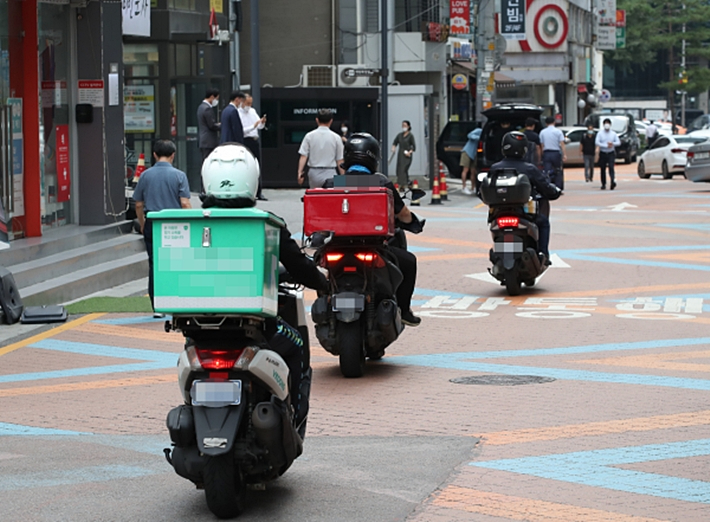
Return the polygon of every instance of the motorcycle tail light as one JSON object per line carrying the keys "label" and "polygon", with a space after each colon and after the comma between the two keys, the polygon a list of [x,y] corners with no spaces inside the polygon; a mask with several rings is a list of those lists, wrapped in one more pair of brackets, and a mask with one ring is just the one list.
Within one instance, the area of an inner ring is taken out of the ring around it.
{"label": "motorcycle tail light", "polygon": [[197,347],[195,347],[196,354],[202,368],[208,370],[228,370],[233,368],[243,352],[243,349],[234,350],[232,349],[208,349]]}
{"label": "motorcycle tail light", "polygon": [[250,363],[256,354],[258,352],[259,348],[255,346],[248,346],[243,349],[239,358],[234,365],[235,369],[247,370]]}
{"label": "motorcycle tail light", "polygon": [[374,266],[378,268],[384,267],[385,263],[377,253],[373,252],[363,252],[355,254],[356,258],[365,264]]}
{"label": "motorcycle tail light", "polygon": [[497,218],[497,224],[499,228],[517,228],[519,225],[519,217],[510,216],[508,217],[501,217]]}
{"label": "motorcycle tail light", "polygon": [[332,252],[330,253],[325,254],[325,261],[326,266],[334,265],[338,263],[344,256],[344,255],[345,254]]}

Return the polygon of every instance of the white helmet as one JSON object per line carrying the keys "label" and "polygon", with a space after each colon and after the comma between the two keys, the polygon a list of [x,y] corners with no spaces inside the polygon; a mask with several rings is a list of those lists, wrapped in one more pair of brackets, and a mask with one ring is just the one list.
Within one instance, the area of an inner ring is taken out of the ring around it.
{"label": "white helmet", "polygon": [[205,193],[217,199],[235,199],[242,198],[255,201],[260,173],[259,164],[251,152],[244,145],[233,143],[219,146],[213,150],[203,163],[201,174]]}

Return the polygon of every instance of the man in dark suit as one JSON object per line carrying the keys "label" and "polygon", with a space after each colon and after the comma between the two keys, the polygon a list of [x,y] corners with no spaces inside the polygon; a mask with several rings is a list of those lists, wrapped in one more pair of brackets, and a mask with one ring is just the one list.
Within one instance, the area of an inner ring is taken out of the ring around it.
{"label": "man in dark suit", "polygon": [[220,143],[220,123],[216,121],[216,115],[214,109],[218,105],[219,93],[218,89],[211,88],[206,91],[206,97],[199,106],[197,110],[197,116],[199,132],[199,139],[198,144],[202,154],[203,161]]}
{"label": "man in dark suit", "polygon": [[244,144],[243,126],[239,115],[238,110],[245,102],[246,96],[243,92],[237,91],[233,91],[230,95],[230,102],[221,113],[221,143],[235,143]]}

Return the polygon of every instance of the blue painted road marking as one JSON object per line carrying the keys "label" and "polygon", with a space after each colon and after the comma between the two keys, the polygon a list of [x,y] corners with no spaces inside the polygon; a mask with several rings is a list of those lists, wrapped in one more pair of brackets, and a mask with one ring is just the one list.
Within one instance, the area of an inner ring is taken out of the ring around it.
{"label": "blue painted road marking", "polygon": [[692,245],[690,246],[682,246],[614,248],[582,249],[574,249],[557,251],[556,253],[565,260],[574,259],[578,260],[631,265],[702,271],[710,271],[710,266],[706,265],[665,262],[634,258],[626,258],[606,257],[598,254],[652,253],[667,252],[695,251],[699,250],[706,251],[710,249],[709,245]]}
{"label": "blue painted road marking", "polygon": [[88,433],[48,428],[43,428],[28,426],[6,423],[0,423],[0,436],[55,436],[57,435],[66,436],[87,435]]}
{"label": "blue painted road marking", "polygon": [[701,457],[710,455],[710,438],[699,440],[577,452],[483,462],[470,462],[471,466],[505,471],[613,490],[698,503],[710,504],[710,482],[667,476],[656,473],[647,473],[613,467],[619,465],[684,458]]}
{"label": "blue painted road marking", "polygon": [[7,491],[32,488],[47,487],[53,487],[86,483],[103,482],[119,479],[132,479],[162,473],[159,471],[143,467],[115,464],[117,465],[96,466],[66,470],[46,470],[22,474],[13,474],[11,480],[0,480],[0,491]]}

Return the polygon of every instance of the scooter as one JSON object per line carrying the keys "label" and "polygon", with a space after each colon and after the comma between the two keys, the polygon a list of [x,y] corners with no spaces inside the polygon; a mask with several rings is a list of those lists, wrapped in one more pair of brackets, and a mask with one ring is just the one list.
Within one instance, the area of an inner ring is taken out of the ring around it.
{"label": "scooter", "polygon": [[[411,224],[398,223],[394,227],[394,217],[389,233],[387,224],[377,224],[373,221],[383,215],[382,211],[359,201],[359,197],[387,198],[387,189],[376,188],[368,193],[356,190],[319,189],[305,196],[307,221],[314,205],[313,198],[322,198],[319,202],[326,210],[323,215],[331,217],[331,230],[320,230],[308,236],[306,246],[315,247],[314,261],[328,271],[331,292],[316,299],[311,308],[317,338],[326,351],[339,357],[340,370],[344,377],[359,378],[365,373],[366,359],[379,360],[384,356],[386,348],[398,338],[404,328],[396,298],[396,290],[404,278],[390,247],[406,248],[405,229],[415,233],[422,232],[424,221],[417,220]],[[349,216],[345,226],[339,227],[336,215],[342,212]],[[359,228],[373,230],[378,227],[382,234],[361,234]],[[425,192],[412,188],[412,198],[421,199]]]}
{"label": "scooter", "polygon": [[522,283],[527,287],[534,286],[537,278],[548,268],[549,263],[546,257],[538,252],[539,229],[535,222],[535,215],[539,210],[537,202],[530,199],[531,187],[528,177],[512,169],[503,169],[489,172],[481,181],[481,199],[489,206],[488,223],[494,244],[489,253],[489,259],[493,265],[488,272],[504,285],[509,295],[514,296],[520,295]]}
{"label": "scooter", "polygon": [[[173,447],[164,449],[166,458],[178,474],[194,483],[198,489],[204,489],[208,507],[218,518],[232,518],[242,513],[246,506],[248,485],[257,490],[284,473],[301,453],[306,423],[305,418],[296,427],[290,396],[288,367],[280,355],[269,349],[264,336],[264,318],[241,315],[173,315],[171,322],[166,322],[166,330],[181,331],[186,338],[185,348],[178,360],[178,381],[185,403],[169,411],[166,421]],[[304,343],[308,343],[306,318],[301,291],[285,282],[283,272],[279,279],[279,314],[301,332]]]}

